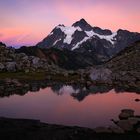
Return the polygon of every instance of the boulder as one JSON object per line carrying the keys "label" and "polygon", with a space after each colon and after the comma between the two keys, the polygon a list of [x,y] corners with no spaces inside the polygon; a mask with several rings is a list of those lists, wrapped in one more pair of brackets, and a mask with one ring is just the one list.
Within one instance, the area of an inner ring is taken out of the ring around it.
{"label": "boulder", "polygon": [[0,65],[0,71],[2,71],[5,67],[1,62]]}
{"label": "boulder", "polygon": [[32,60],[32,67],[37,68],[39,68],[41,64],[40,63],[40,58],[36,57],[35,56]]}
{"label": "boulder", "polygon": [[40,58],[36,57],[35,56],[32,60],[32,63],[35,65],[39,63]]}
{"label": "boulder", "polygon": [[117,124],[117,126],[118,126],[125,131],[132,131],[133,129],[133,124],[130,123],[129,120],[119,120]]}
{"label": "boulder", "polygon": [[26,60],[28,60],[28,56],[27,55],[23,57],[20,59],[25,61]]}
{"label": "boulder", "polygon": [[133,117],[134,115],[134,110],[128,109],[123,109],[119,115],[119,119],[122,120],[130,118],[128,117]]}
{"label": "boulder", "polygon": [[139,121],[140,123],[140,118],[135,117],[131,117],[129,118],[128,119],[129,123],[133,125],[136,125]]}
{"label": "boulder", "polygon": [[10,71],[14,72],[12,71],[16,71],[16,62],[6,62],[6,70],[10,72]]}
{"label": "boulder", "polygon": [[136,102],[140,102],[140,99],[135,99]]}
{"label": "boulder", "polygon": [[90,75],[90,79],[93,81],[97,81],[110,82],[112,71],[110,69],[106,68],[101,68],[95,69],[95,68],[91,70]]}
{"label": "boulder", "polygon": [[69,75],[69,73],[65,71],[66,72],[63,72],[64,77],[68,77]]}
{"label": "boulder", "polygon": [[24,53],[20,53],[16,54],[17,58],[21,59],[22,58],[26,57],[27,55]]}

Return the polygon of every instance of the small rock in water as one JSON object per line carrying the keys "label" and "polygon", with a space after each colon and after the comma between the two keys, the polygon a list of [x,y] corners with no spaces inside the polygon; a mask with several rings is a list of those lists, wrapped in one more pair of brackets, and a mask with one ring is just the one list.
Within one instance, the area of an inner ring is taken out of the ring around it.
{"label": "small rock in water", "polygon": [[129,118],[128,119],[129,123],[133,125],[138,124],[136,123],[140,122],[140,118],[135,117],[131,117]]}
{"label": "small rock in water", "polygon": [[136,102],[140,102],[140,99],[135,99]]}
{"label": "small rock in water", "polygon": [[128,119],[129,117],[133,117],[134,115],[134,110],[130,109],[123,109],[119,115],[119,119],[122,120]]}
{"label": "small rock in water", "polygon": [[129,120],[121,120],[116,124],[125,131],[132,131],[133,129],[133,124],[130,123]]}
{"label": "small rock in water", "polygon": [[124,133],[124,130],[119,127],[117,127],[111,126],[113,127],[109,127],[112,132],[115,133],[120,134]]}

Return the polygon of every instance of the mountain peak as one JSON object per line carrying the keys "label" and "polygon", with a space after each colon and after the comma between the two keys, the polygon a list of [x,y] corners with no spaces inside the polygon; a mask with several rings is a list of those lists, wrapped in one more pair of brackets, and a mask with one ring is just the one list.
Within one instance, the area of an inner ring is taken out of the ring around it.
{"label": "mountain peak", "polygon": [[92,27],[87,23],[87,21],[86,20],[82,18],[83,19],[81,19],[73,24],[72,26],[76,27],[80,26],[79,27],[83,29],[84,27],[84,29],[87,28],[85,29],[89,28],[88,29]]}
{"label": "mountain peak", "polygon": [[85,19],[81,18],[83,19],[79,19],[81,20],[75,22],[72,26],[76,26],[85,25],[86,26],[88,24]]}
{"label": "mountain peak", "polygon": [[83,24],[88,24],[86,20],[83,18],[78,21],[79,22]]}
{"label": "mountain peak", "polygon": [[111,30],[106,29],[102,29],[99,27],[93,27],[89,24],[87,23],[85,19],[81,18],[83,19],[81,19],[73,24],[73,25],[69,27],[70,26],[59,25],[53,29],[53,31],[45,38],[40,42],[36,45],[39,47],[44,48],[50,48],[54,47],[60,49],[67,49],[73,51],[75,50],[81,52],[93,53],[94,54],[96,52],[98,56],[104,56],[100,58],[102,58],[107,59],[104,57],[111,57],[115,54],[116,54],[121,50],[138,40],[140,40],[140,34],[138,34],[124,30],[117,30],[119,31],[113,33]]}
{"label": "mountain peak", "polygon": [[64,24],[60,24],[55,27],[65,27],[65,25]]}

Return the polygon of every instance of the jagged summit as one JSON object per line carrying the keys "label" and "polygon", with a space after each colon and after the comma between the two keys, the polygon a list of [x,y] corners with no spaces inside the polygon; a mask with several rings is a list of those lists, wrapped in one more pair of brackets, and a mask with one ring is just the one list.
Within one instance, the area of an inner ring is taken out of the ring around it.
{"label": "jagged summit", "polygon": [[86,23],[88,22],[83,18],[82,17],[79,21],[79,22]]}
{"label": "jagged summit", "polygon": [[79,19],[81,20],[75,22],[72,26],[78,26],[82,24],[83,25],[87,25],[88,24],[86,20],[82,18],[83,19]]}
{"label": "jagged summit", "polygon": [[[59,26],[66,27],[64,26],[66,25],[62,24],[57,25]],[[56,25],[56,27],[57,27],[57,26]]]}
{"label": "jagged summit", "polygon": [[82,18],[83,19],[81,19],[73,24],[72,26],[77,27],[79,27],[84,30],[91,30],[92,26],[88,24],[86,20]]}

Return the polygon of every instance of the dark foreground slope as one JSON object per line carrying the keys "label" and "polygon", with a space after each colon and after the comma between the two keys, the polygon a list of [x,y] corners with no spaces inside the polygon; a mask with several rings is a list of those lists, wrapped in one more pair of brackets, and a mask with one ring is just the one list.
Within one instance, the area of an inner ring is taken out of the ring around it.
{"label": "dark foreground slope", "polygon": [[140,134],[138,133],[125,133],[121,134],[113,133],[98,133],[91,129],[79,127],[74,126],[72,127],[60,125],[54,125],[42,123],[40,121],[36,120],[18,119],[12,119],[4,118],[0,118],[0,136],[2,140],[139,140],[140,138]]}
{"label": "dark foreground slope", "polygon": [[140,41],[138,42],[137,42],[133,45],[127,48],[121,52],[114,58],[107,63],[107,68],[111,69],[112,73],[112,75],[113,83],[117,84],[121,86],[123,86],[130,89],[130,90],[137,89],[139,92],[140,90]]}

